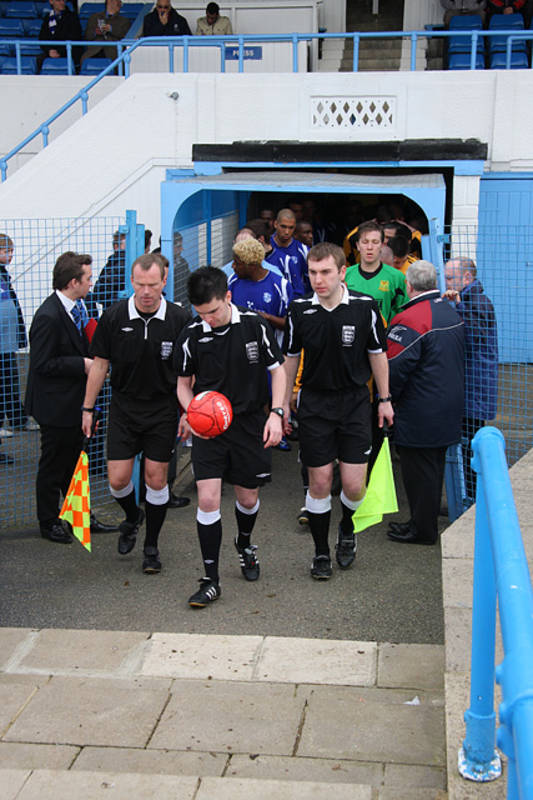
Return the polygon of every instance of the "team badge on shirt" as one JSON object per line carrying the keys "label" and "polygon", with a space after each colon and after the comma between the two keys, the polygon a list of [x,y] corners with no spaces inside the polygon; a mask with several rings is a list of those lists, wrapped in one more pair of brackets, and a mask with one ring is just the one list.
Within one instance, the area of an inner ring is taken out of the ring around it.
{"label": "team badge on shirt", "polygon": [[380,283],[379,287],[379,291],[388,292],[389,290],[389,281],[387,280],[381,280]]}
{"label": "team badge on shirt", "polygon": [[354,343],[355,337],[355,326],[351,325],[343,325],[341,333],[342,342],[343,346],[349,346]]}
{"label": "team badge on shirt", "polygon": [[170,341],[161,341],[161,356],[162,360],[168,359],[172,352],[173,347],[173,343]]}
{"label": "team badge on shirt", "polygon": [[245,344],[247,357],[250,364],[255,364],[259,362],[259,349],[257,341],[252,341]]}
{"label": "team badge on shirt", "polygon": [[271,293],[267,292],[264,292],[263,295],[263,299],[266,304],[270,304],[272,301],[272,297]]}

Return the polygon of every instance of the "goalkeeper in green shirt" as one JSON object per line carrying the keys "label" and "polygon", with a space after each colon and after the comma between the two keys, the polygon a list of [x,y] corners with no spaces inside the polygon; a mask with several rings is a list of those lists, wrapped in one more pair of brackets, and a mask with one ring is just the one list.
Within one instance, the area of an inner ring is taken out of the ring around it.
{"label": "goalkeeper in green shirt", "polygon": [[373,222],[367,222],[360,225],[357,233],[358,237],[357,247],[360,253],[360,263],[349,267],[346,272],[345,281],[348,289],[369,295],[377,301],[380,310],[386,327],[392,318],[408,300],[404,275],[393,267],[382,263],[380,259],[380,253],[384,238],[384,234],[380,224]]}

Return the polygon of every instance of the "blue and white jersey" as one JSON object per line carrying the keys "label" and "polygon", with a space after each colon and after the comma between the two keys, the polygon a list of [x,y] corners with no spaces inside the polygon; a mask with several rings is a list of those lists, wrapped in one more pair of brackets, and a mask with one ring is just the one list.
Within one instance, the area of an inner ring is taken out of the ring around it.
{"label": "blue and white jersey", "polygon": [[286,247],[281,247],[277,244],[273,235],[270,240],[273,250],[266,258],[268,262],[278,267],[291,285],[295,298],[302,296],[309,292],[309,286],[307,274],[307,258],[308,250],[307,246],[295,239]]}
{"label": "blue and white jersey", "polygon": [[[287,315],[288,307],[293,298],[292,288],[287,280],[271,271],[260,281],[239,278],[235,273],[228,281],[228,288],[232,293],[232,302],[237,306],[255,311],[263,311],[274,316],[283,317]],[[282,339],[282,331],[276,330],[276,338],[280,343]]]}

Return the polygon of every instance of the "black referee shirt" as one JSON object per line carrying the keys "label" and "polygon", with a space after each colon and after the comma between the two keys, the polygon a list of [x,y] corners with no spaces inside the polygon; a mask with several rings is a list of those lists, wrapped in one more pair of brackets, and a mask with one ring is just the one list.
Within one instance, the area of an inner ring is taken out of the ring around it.
{"label": "black referee shirt", "polygon": [[343,297],[339,305],[329,311],[321,305],[316,294],[295,300],[289,306],[284,339],[284,352],[289,356],[298,356],[304,348],[304,363],[301,382],[303,387],[318,391],[335,391],[364,385],[372,375],[367,353],[380,353],[386,351],[385,332],[376,301],[366,295],[349,291],[345,286]]}
{"label": "black referee shirt", "polygon": [[98,323],[90,348],[91,356],[106,359],[111,363],[111,385],[115,393],[133,400],[151,400],[175,395],[177,375],[174,363],[174,352],[179,335],[191,318],[190,314],[177,304],[169,303],[163,298],[157,312],[146,321],[137,311],[133,296],[113,305],[104,312]]}
{"label": "black referee shirt", "polygon": [[261,409],[269,399],[267,371],[281,365],[283,358],[270,324],[254,312],[231,305],[232,315],[230,324],[217,328],[212,328],[197,316],[182,332],[176,350],[176,366],[179,375],[185,377],[196,376],[193,390],[196,394],[206,390],[213,390],[223,393],[231,402],[235,414],[250,413]]}

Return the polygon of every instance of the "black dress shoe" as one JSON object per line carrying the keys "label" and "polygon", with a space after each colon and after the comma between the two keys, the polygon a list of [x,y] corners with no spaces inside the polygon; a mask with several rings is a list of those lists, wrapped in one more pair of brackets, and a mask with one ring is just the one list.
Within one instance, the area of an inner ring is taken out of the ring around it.
{"label": "black dress shoe", "polygon": [[48,526],[40,526],[41,536],[55,543],[61,543],[66,544],[72,542],[72,536],[63,526],[59,521]]}
{"label": "black dress shoe", "polygon": [[408,522],[404,523],[400,522],[389,522],[389,529],[391,533],[398,534],[407,534],[410,530],[410,523]]}
{"label": "black dress shoe", "polygon": [[437,543],[435,542],[426,540],[418,538],[412,531],[408,531],[403,533],[395,533],[390,530],[387,533],[388,538],[392,540],[399,543],[404,543],[424,545],[432,545]]}
{"label": "black dress shoe", "polygon": [[101,522],[92,514],[90,516],[90,527],[91,533],[107,533],[116,532],[118,529],[118,525],[108,525]]}
{"label": "black dress shoe", "polygon": [[170,492],[169,499],[167,506],[169,508],[182,508],[188,506],[190,503],[190,498],[183,496],[178,496]]}

